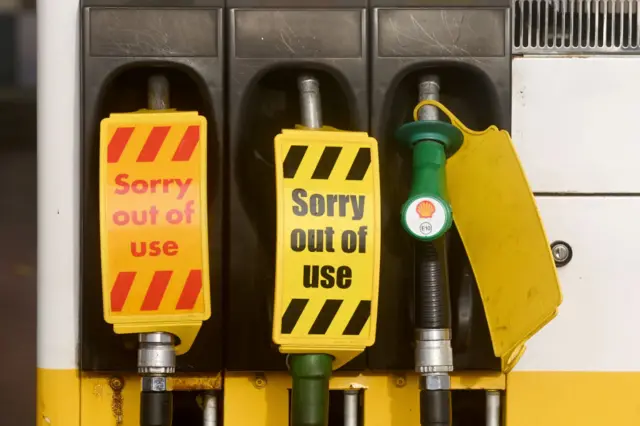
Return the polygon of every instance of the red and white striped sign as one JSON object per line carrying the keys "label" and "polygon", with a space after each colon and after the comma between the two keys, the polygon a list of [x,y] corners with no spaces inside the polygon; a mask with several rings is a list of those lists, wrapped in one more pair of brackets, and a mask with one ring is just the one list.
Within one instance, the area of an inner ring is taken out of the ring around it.
{"label": "red and white striped sign", "polygon": [[[154,162],[163,146],[171,128],[170,126],[156,126],[151,128],[143,146],[137,157],[136,162],[145,163]],[[187,128],[172,156],[171,161],[183,162],[190,160],[198,144],[200,136],[200,126],[194,125]],[[108,145],[107,158],[107,163],[118,163],[127,145],[133,134],[135,127],[119,127],[114,133]]]}
{"label": "red and white striped sign", "polygon": [[100,195],[103,290],[105,320],[113,324],[139,324],[145,327],[155,322],[206,319],[210,316],[207,220],[206,121],[196,113],[164,112],[148,113],[114,114],[101,123]]}
{"label": "red and white striped sign", "polygon": [[[140,311],[157,311],[159,308],[172,277],[174,271],[156,271],[149,285],[143,301],[140,307]],[[202,270],[191,270],[185,282],[175,283],[182,286],[182,290],[179,298],[175,306],[175,310],[192,310],[202,289]],[[111,312],[121,312],[130,290],[136,278],[136,271],[130,271],[128,272],[119,272],[117,276],[110,295]]]}

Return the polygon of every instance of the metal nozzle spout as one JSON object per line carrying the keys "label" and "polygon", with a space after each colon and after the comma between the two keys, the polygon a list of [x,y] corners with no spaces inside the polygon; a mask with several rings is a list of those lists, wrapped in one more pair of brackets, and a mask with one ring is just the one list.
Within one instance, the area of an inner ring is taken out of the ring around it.
{"label": "metal nozzle spout", "polygon": [[164,110],[169,108],[170,96],[169,84],[168,80],[164,75],[158,74],[150,77],[148,81],[148,108],[152,110]]}
{"label": "metal nozzle spout", "polygon": [[[419,101],[430,100],[439,101],[440,83],[440,78],[436,75],[427,75],[421,79],[419,86]],[[421,108],[418,113],[420,121],[434,121],[439,120],[439,112],[438,108],[430,105],[428,105]]]}
{"label": "metal nozzle spout", "polygon": [[320,88],[318,80],[314,77],[309,75],[303,75],[298,78],[298,88],[300,93],[301,117],[303,125],[309,128],[318,129],[322,127],[322,116],[321,103]]}

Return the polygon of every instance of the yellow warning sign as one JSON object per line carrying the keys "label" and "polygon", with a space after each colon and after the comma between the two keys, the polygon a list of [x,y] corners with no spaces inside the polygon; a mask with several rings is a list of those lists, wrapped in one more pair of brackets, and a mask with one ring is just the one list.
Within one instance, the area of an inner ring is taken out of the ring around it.
{"label": "yellow warning sign", "polygon": [[364,133],[329,131],[285,130],[275,138],[275,153],[277,188],[277,257],[273,341],[280,345],[283,352],[296,351],[316,352],[338,347],[344,350],[361,350],[374,343],[377,312],[380,248],[380,198],[377,141]]}
{"label": "yellow warning sign", "polygon": [[209,319],[210,313],[207,216],[206,119],[193,112],[174,112],[148,113],[139,112],[126,114],[114,114],[101,122],[100,159],[100,212],[103,302],[105,320],[111,324],[130,325],[125,332],[137,332],[135,327],[147,327],[152,324],[201,321]]}

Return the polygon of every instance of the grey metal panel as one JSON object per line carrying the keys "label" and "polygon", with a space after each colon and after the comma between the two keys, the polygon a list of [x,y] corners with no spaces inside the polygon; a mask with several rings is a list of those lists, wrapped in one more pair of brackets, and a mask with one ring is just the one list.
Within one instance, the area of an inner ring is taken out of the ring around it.
{"label": "grey metal panel", "polygon": [[242,8],[246,7],[257,8],[292,8],[299,9],[303,8],[307,10],[315,8],[363,8],[367,7],[367,0],[318,0],[314,1],[304,0],[227,0],[226,6],[230,9],[235,8]]}
{"label": "grey metal panel", "polygon": [[517,54],[539,54],[543,55],[556,54],[560,55],[573,54],[628,54],[637,55],[640,50],[640,15],[638,11],[640,7],[640,0],[512,0],[513,20],[513,51]]}
{"label": "grey metal panel", "polygon": [[153,8],[172,7],[188,8],[193,7],[211,7],[220,8],[224,7],[225,1],[223,0],[81,0],[81,5],[84,7],[98,6],[111,7],[149,7]]}
{"label": "grey metal panel", "polygon": [[488,7],[500,7],[502,8],[509,7],[510,0],[370,0],[370,7],[382,7],[405,8],[415,7],[424,8],[431,8],[435,7],[439,8],[444,7],[452,8],[459,7],[475,8]]}
{"label": "grey metal panel", "polygon": [[235,14],[235,57],[242,58],[357,58],[362,57],[362,22],[360,10],[323,10],[312,13],[305,11],[238,10]]}
{"label": "grey metal panel", "polygon": [[497,9],[493,10],[435,9],[411,10],[381,9],[378,13],[378,48],[380,56],[391,57],[458,57],[462,56],[491,57],[499,57],[505,55],[505,11]]}
{"label": "grey metal panel", "polygon": [[90,55],[95,56],[180,57],[217,56],[218,50],[217,9],[185,9],[181,10],[169,9],[121,8],[91,8],[90,13]]}

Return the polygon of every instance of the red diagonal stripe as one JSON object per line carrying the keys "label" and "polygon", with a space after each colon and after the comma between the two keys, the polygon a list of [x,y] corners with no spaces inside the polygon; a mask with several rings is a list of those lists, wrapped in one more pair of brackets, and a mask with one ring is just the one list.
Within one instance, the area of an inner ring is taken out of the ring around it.
{"label": "red diagonal stripe", "polygon": [[157,126],[153,127],[137,159],[137,162],[153,162],[160,150],[170,129],[170,126]]}
{"label": "red diagonal stripe", "polygon": [[179,145],[174,154],[172,161],[189,161],[199,141],[200,131],[200,126],[189,126],[184,135]]}
{"label": "red diagonal stripe", "polygon": [[188,276],[176,307],[177,310],[190,310],[194,308],[197,299],[202,289],[202,270],[191,270]]}
{"label": "red diagonal stripe", "polygon": [[110,141],[108,145],[107,152],[107,163],[117,163],[119,160],[135,128],[129,127],[123,127],[117,129]]}
{"label": "red diagonal stripe", "polygon": [[170,280],[173,273],[172,271],[156,271],[153,277],[142,304],[141,309],[143,311],[150,311],[157,310],[159,307]]}
{"label": "red diagonal stripe", "polygon": [[116,278],[115,282],[112,288],[110,296],[111,306],[111,312],[120,312],[124,305],[134,280],[137,272],[120,272]]}

